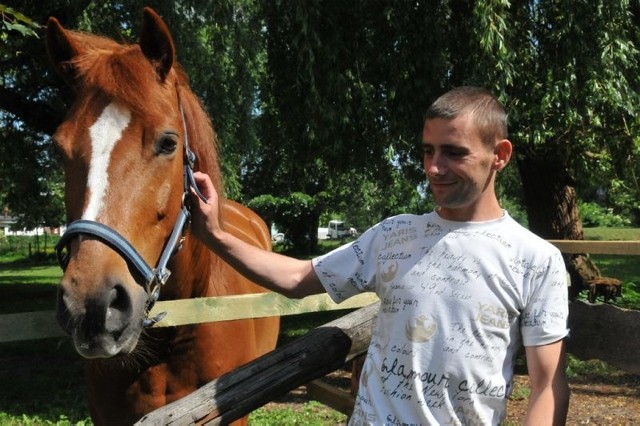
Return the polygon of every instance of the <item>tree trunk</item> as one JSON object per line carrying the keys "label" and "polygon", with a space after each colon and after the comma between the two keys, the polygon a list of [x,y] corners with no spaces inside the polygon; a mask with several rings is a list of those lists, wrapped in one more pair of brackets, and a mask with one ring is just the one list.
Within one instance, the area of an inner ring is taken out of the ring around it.
{"label": "tree trunk", "polygon": [[582,240],[584,237],[578,209],[574,180],[564,165],[557,161],[551,160],[547,157],[554,157],[558,155],[534,155],[518,158],[518,165],[523,185],[525,204],[527,212],[530,230],[541,237],[547,239],[565,239]]}
{"label": "tree trunk", "polygon": [[[564,156],[557,153],[541,152],[534,153],[530,152],[525,155],[518,157],[517,162],[523,185],[525,205],[528,217],[529,229],[540,237],[547,239],[557,239],[584,240],[584,235],[578,208],[578,202],[573,178],[563,163]],[[587,288],[587,281],[601,275],[596,266],[586,253],[563,255],[571,280],[571,285],[569,293],[570,300],[574,300],[579,293]]]}
{"label": "tree trunk", "polygon": [[317,229],[319,221],[319,213],[315,210],[307,210],[294,219],[290,219],[287,225],[286,232],[288,233],[287,237],[291,245],[291,252],[299,256],[312,254],[317,252],[318,245],[317,234]]}

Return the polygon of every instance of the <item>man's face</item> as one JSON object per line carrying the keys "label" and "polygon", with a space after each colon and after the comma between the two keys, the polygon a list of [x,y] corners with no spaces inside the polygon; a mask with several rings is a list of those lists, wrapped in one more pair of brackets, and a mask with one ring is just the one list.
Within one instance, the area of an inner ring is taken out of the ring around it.
{"label": "man's face", "polygon": [[446,219],[461,221],[485,220],[487,215],[493,217],[498,205],[494,190],[494,183],[496,154],[494,152],[494,146],[485,145],[468,114],[463,114],[454,119],[448,120],[439,118],[426,120],[423,130],[424,168],[435,201],[439,208],[439,214]]}

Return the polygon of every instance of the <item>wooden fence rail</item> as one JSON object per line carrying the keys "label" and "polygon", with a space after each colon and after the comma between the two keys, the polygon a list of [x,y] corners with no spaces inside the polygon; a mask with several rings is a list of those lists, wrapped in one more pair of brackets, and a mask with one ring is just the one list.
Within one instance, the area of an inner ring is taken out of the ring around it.
{"label": "wooden fence rail", "polygon": [[570,303],[568,326],[570,330],[570,334],[567,340],[567,351],[581,360],[600,359],[618,368],[634,374],[640,374],[640,311],[624,309],[608,304],[591,304],[581,301],[575,301]]}
{"label": "wooden fence rail", "polygon": [[547,240],[556,246],[562,253],[578,253],[601,254],[626,255],[640,255],[640,241],[608,241],[586,240]]}
{"label": "wooden fence rail", "polygon": [[[167,316],[155,326],[164,327],[206,322],[222,321],[255,317],[292,315],[319,311],[357,308],[365,306],[376,301],[377,297],[371,294],[363,294],[337,305],[326,295],[313,296],[300,300],[292,300],[274,293],[263,293],[254,295],[233,296],[202,298],[157,302],[151,313],[152,316],[160,312],[168,312]],[[51,311],[39,311],[0,315],[0,343],[24,340],[31,340],[64,336],[55,319],[55,313]],[[599,241],[549,240],[563,252],[570,253],[612,254],[621,255],[640,255],[640,241]]]}
{"label": "wooden fence rail", "polygon": [[[153,327],[177,326],[198,323],[275,316],[281,316],[324,311],[350,309],[366,306],[378,300],[375,294],[369,293],[358,295],[340,304],[333,302],[327,294],[314,295],[298,300],[290,299],[275,293],[262,293],[245,295],[198,298],[157,302],[149,315],[154,316],[161,312],[167,312],[166,316]],[[55,311],[40,311],[0,315],[0,343],[13,341],[30,340],[65,336],[55,320]]]}

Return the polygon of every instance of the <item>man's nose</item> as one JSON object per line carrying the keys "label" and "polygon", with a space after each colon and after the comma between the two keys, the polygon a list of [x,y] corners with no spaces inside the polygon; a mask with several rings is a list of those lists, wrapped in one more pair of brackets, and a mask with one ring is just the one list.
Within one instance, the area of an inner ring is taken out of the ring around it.
{"label": "man's nose", "polygon": [[428,176],[433,176],[444,175],[447,171],[444,159],[442,155],[436,153],[429,158],[425,160],[425,170]]}

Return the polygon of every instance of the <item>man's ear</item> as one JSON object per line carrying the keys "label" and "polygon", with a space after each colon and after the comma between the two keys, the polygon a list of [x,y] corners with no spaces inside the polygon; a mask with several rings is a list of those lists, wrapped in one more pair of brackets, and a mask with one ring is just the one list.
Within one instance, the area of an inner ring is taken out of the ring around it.
{"label": "man's ear", "polygon": [[512,153],[512,145],[510,141],[506,139],[502,139],[495,145],[494,149],[494,153],[495,157],[493,165],[494,170],[499,171],[506,167],[511,157]]}

